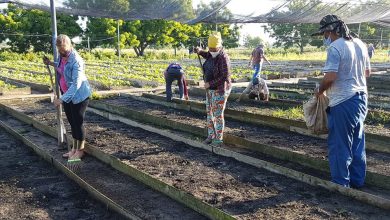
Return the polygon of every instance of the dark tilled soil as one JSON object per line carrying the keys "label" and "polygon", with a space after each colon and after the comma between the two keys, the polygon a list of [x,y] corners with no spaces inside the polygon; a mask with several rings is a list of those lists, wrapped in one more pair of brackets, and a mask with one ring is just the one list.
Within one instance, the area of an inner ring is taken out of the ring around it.
{"label": "dark tilled soil", "polygon": [[[160,193],[155,191],[135,180],[117,171],[105,164],[92,157],[86,157],[83,161],[81,169],[76,172],[82,179],[128,211],[132,214],[142,219],[181,219],[185,220],[196,219],[206,219],[198,213],[190,209]],[[15,119],[8,115],[0,113],[0,120],[17,130],[34,143],[41,147],[59,161],[66,163],[65,159],[61,158],[62,152],[57,151],[57,140],[20,121]],[[63,219],[76,219],[70,215]],[[75,199],[80,199],[75,196]]]}
{"label": "dark tilled soil", "polygon": [[[318,188],[260,169],[255,168],[228,158],[212,155],[210,152],[193,148],[185,144],[136,128],[131,127],[118,122],[113,122],[92,113],[87,113],[86,124],[89,144],[96,146],[104,151],[117,157],[124,162],[136,167],[176,187],[184,190],[213,205],[217,206],[241,219],[371,219],[379,219],[388,217],[388,212],[369,206],[346,197],[331,193],[325,190]],[[49,126],[54,124],[54,110],[50,103],[28,102],[26,103],[12,103],[21,110]]]}
{"label": "dark tilled soil", "polygon": [[[281,108],[274,105],[268,104],[266,104],[262,102],[258,103],[254,103],[248,102],[247,103],[243,102],[238,103],[234,101],[230,101],[228,102],[227,103],[227,108],[234,110],[249,112],[253,113],[258,114],[273,116],[273,114],[275,110],[285,109],[288,107],[283,107]],[[367,124],[366,122],[365,129],[366,131],[372,133],[381,135],[390,136],[390,124]],[[204,101],[206,97],[191,95],[191,99],[199,102],[200,101]],[[289,118],[288,114],[285,118]]]}
{"label": "dark tilled soil", "polygon": [[99,219],[122,219],[120,216],[106,209],[104,205],[93,199],[75,183],[70,180],[63,174],[58,171],[40,158],[26,146],[16,140],[2,129],[0,130],[0,219]]}
{"label": "dark tilled soil", "polygon": [[[272,87],[270,93],[272,98],[274,96],[278,99],[282,99],[294,101],[304,102],[308,101],[311,97],[313,93],[313,90],[292,89],[286,89],[282,87]],[[380,109],[385,111],[389,111],[389,99],[388,97],[384,97],[373,95],[370,92],[368,100],[368,107],[371,109],[381,108]],[[231,92],[234,93],[242,93],[246,87],[233,87]],[[288,92],[293,91],[298,91],[300,90],[301,93],[305,95],[306,96],[294,96],[294,95]],[[204,98],[197,95],[194,96],[190,91],[190,93],[191,99],[195,99],[198,100]],[[249,102],[245,102],[240,105],[244,104],[246,107],[248,103]],[[272,91],[272,89],[276,90],[280,90],[278,91]],[[281,92],[279,91],[284,91],[285,92]]]}
{"label": "dark tilled soil", "polygon": [[[290,132],[283,131],[264,126],[249,124],[235,121],[227,120],[225,132],[246,138],[253,141],[266,144],[312,157],[316,158],[325,159],[327,158],[327,141],[322,139],[311,137]],[[138,101],[130,98],[116,97],[113,98],[105,99],[104,102],[120,106],[124,106],[136,110],[146,112],[150,114],[189,124],[200,127],[205,127],[206,120],[206,116],[182,110],[179,110],[145,102]],[[385,175],[390,175],[390,168],[388,164],[390,163],[390,154],[386,153],[381,153],[368,151],[367,156],[368,170]]]}

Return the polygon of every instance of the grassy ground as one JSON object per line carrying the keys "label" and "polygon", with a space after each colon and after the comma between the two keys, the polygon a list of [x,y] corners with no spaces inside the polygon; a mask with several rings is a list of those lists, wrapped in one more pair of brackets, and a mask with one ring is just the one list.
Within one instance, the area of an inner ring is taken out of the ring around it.
{"label": "grassy ground", "polygon": [[0,88],[1,88],[6,91],[7,91],[17,88],[17,87],[11,84],[9,84],[1,80],[0,81]]}
{"label": "grassy ground", "polygon": [[[302,53],[295,50],[285,51],[281,49],[270,49],[266,50],[266,55],[269,60],[288,61],[325,61],[326,57],[326,49],[315,49],[313,48],[306,52]],[[236,49],[228,50],[230,56],[234,59],[249,59],[251,50],[247,49],[246,50]],[[376,50],[374,55],[372,58],[371,62],[390,62],[390,57],[388,57],[388,50],[382,49],[384,50]]]}
{"label": "grassy ground", "polygon": [[[305,52],[300,53],[298,49],[294,48],[286,50],[279,48],[266,48],[266,54],[269,60],[274,61],[324,61],[326,58],[326,50],[323,48],[307,48]],[[138,59],[147,61],[160,60],[176,60],[178,61],[190,58],[195,59],[198,57],[194,54],[189,55],[187,49],[181,49],[176,51],[176,57],[173,49],[147,49],[144,57],[136,58]],[[118,59],[114,49],[95,49],[91,52],[79,51],[83,58],[88,61],[98,60],[103,61],[117,61]],[[29,53],[21,54],[4,51],[0,53],[0,61],[13,60],[42,61],[43,53]],[[252,49],[233,48],[235,49],[226,49],[231,59],[249,59]],[[372,62],[390,62],[387,49],[381,50],[377,49],[372,59]],[[132,49],[123,49],[121,52],[121,61],[130,61],[137,57]]]}

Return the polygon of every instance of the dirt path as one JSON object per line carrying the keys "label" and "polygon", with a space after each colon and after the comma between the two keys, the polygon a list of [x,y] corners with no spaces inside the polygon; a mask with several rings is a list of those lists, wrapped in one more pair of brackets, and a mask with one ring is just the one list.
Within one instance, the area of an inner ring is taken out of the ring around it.
{"label": "dirt path", "polygon": [[[377,219],[384,218],[388,213],[384,211],[337,194],[331,194],[327,191],[260,169],[255,168],[228,158],[213,155],[206,151],[193,148],[185,144],[136,128],[117,122],[113,122],[89,112],[87,118],[88,143],[98,147],[105,152],[115,156],[124,162],[136,167],[178,188],[186,191],[205,201],[230,213],[241,219],[300,219],[304,218],[315,219],[363,219],[370,218],[374,214]],[[55,112],[50,103],[38,102],[13,103],[22,111],[48,125],[54,125]]]}
{"label": "dirt path", "polygon": [[16,140],[0,128],[0,219],[122,219],[120,216],[106,209],[104,205],[93,199],[75,183],[70,180],[63,174],[41,159],[26,146]]}
{"label": "dirt path", "polygon": [[[93,187],[108,197],[113,201],[120,205],[130,213],[142,219],[180,219],[187,220],[198,219],[200,220],[207,219],[198,213],[171,199],[161,193],[155,191],[134,179],[121,173],[116,170],[92,157],[86,157],[83,161],[82,169],[77,171],[77,175]],[[0,113],[0,120],[17,130],[22,131],[23,135],[36,144],[41,147],[59,161],[66,162],[61,156],[63,152],[57,151],[57,140],[18,120],[16,120],[8,115]],[[83,203],[83,198],[75,197],[76,204]],[[72,219],[65,216],[63,219]],[[103,210],[106,209],[103,205]]]}

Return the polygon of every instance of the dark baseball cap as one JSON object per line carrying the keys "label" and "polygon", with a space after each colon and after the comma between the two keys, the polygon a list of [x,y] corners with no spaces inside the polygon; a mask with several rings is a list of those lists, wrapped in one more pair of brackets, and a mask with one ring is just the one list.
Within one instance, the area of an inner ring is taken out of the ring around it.
{"label": "dark baseball cap", "polygon": [[317,32],[312,34],[311,36],[316,36],[321,35],[326,31],[333,31],[339,24],[339,23],[341,20],[338,16],[334,15],[327,15],[321,19],[320,23],[320,27]]}

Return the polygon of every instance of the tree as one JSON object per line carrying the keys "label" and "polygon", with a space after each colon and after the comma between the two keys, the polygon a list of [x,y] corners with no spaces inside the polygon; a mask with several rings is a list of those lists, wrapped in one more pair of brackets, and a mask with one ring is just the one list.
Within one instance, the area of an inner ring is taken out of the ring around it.
{"label": "tree", "polygon": [[[186,46],[193,46],[198,44],[197,39],[207,39],[210,33],[214,30],[214,26],[209,24],[204,25],[200,24],[192,25],[182,24],[178,22],[159,19],[155,20],[147,20],[120,21],[120,43],[121,47],[132,47],[138,56],[143,56],[146,48],[151,45],[158,46],[166,46],[170,45],[175,48]],[[129,15],[136,11],[140,18],[166,17],[170,19],[187,20],[194,17],[194,11],[192,7],[192,0],[115,0],[116,4],[122,4],[122,8],[128,8]],[[105,43],[114,46],[117,42],[116,36],[117,26],[115,20],[98,18],[88,18],[86,37],[97,39],[112,38],[114,39]],[[218,28],[222,35],[225,47],[234,47],[238,46],[239,30],[239,25],[231,25],[219,24]],[[107,0],[94,0],[93,4],[86,0],[69,0],[70,4],[74,7],[81,9],[89,9],[105,13],[104,6]],[[205,12],[212,10],[213,5],[209,6],[205,5],[199,9]],[[99,46],[103,42],[95,41],[91,42],[91,47]],[[231,13],[226,10],[221,13],[224,17]]]}
{"label": "tree", "polygon": [[125,20],[132,19],[147,20],[162,19],[164,18],[172,20],[172,19],[179,20],[186,20],[195,16],[192,7],[192,0],[93,0],[95,1],[87,0],[67,0],[64,4],[75,9],[87,10],[93,13],[96,13],[96,16],[104,17],[119,16]]}
{"label": "tree", "polygon": [[101,15],[105,12],[114,13],[118,14],[119,13],[124,13],[129,11],[130,7],[130,1],[128,0],[93,0],[95,1],[87,0],[69,0],[64,2],[64,4],[70,7],[77,9],[91,10],[97,12],[101,11],[100,12]]}
{"label": "tree", "polygon": [[[201,24],[200,35],[198,41],[201,40],[203,45],[206,45],[207,39],[211,32],[216,30],[220,31],[223,41],[223,46],[227,48],[231,48],[238,47],[239,35],[240,26],[236,24],[232,25],[228,24]],[[201,2],[198,6],[195,13],[199,16],[203,14],[209,14],[222,3],[218,0],[218,1],[214,1],[208,4]],[[229,20],[233,15],[229,9],[225,8],[212,16],[211,21],[214,16],[217,19],[224,19]],[[193,45],[197,43],[197,38],[192,40]]]}
{"label": "tree", "polygon": [[151,45],[161,46],[168,45],[174,42],[174,38],[170,36],[173,30],[172,21],[160,20],[147,20],[143,21],[137,20],[135,21],[125,22],[123,28],[123,32],[127,32],[132,34],[136,36],[136,40],[134,41],[134,45],[131,45],[138,56],[143,56],[146,48]]}
{"label": "tree", "polygon": [[155,19],[162,19],[171,20],[173,19],[179,21],[183,20],[187,20],[194,17],[194,11],[192,7],[192,0],[130,0],[132,8],[132,11],[136,11],[139,16],[140,16],[140,20],[150,19],[154,20]]}
{"label": "tree", "polygon": [[[368,44],[371,43],[375,46],[373,47],[379,47],[386,43],[386,39],[390,39],[390,33],[387,28],[384,27],[374,23],[361,23],[360,26],[360,31],[359,38],[363,41]],[[347,26],[355,33],[358,34],[359,26],[359,24],[351,24]],[[382,37],[382,41],[381,43],[381,39]]]}
{"label": "tree", "polygon": [[[298,46],[303,53],[305,46],[309,44],[315,46],[322,46],[322,39],[314,38],[310,36],[313,33],[318,30],[318,24],[307,24],[301,23],[297,24],[289,23],[272,23],[267,26],[263,26],[266,32],[270,33],[270,36],[276,38],[275,46],[281,46],[286,49],[291,47]],[[284,12],[274,12],[273,16],[278,16],[287,15],[295,12],[307,5],[313,6],[317,4],[317,1],[303,0],[293,0],[288,7],[288,11]]]}
{"label": "tree", "polygon": [[[0,14],[0,31],[1,29],[3,33],[11,33],[15,28],[16,23],[12,18],[12,17],[4,13],[6,13],[6,12],[2,10]],[[0,36],[0,43],[7,39],[7,35],[3,34],[1,35]]]}
{"label": "tree", "polygon": [[200,24],[190,25],[186,25],[185,23],[185,27],[187,27],[185,31],[185,33],[188,37],[188,39],[187,40],[182,42],[183,46],[187,48],[191,48],[199,45],[199,40],[201,40],[202,34],[202,24],[198,23]]}
{"label": "tree", "polygon": [[247,48],[256,48],[258,45],[263,44],[264,44],[264,40],[260,37],[256,36],[257,37],[253,37],[249,35],[246,35],[244,38],[244,46]]}
{"label": "tree", "polygon": [[[179,48],[186,45],[188,40],[194,35],[192,34],[198,35],[199,29],[193,27],[200,27],[200,25],[191,26],[174,21],[158,20],[150,20],[142,21],[138,20],[134,21],[124,21],[120,20],[119,26],[120,30],[120,44],[121,48],[127,48],[132,47],[138,56],[143,56],[145,50],[149,45],[162,46],[172,45],[175,48]],[[84,39],[88,37],[91,37],[90,47],[92,48],[103,45],[113,46],[115,47],[117,43],[117,21],[112,19],[102,18],[92,18],[88,20]],[[97,39],[108,39],[100,41]]]}
{"label": "tree", "polygon": [[[51,18],[49,13],[43,11],[32,9],[34,10],[27,10],[16,7],[10,3],[7,9],[4,9],[4,16],[9,17],[6,19],[10,22],[8,25],[6,30],[13,34],[7,36],[7,43],[11,48],[12,51],[21,52],[25,52],[31,49],[35,51],[41,51],[48,52],[51,48]],[[77,23],[77,18],[66,15],[59,15],[57,25],[60,33],[69,35],[70,37],[79,36],[81,35],[82,31],[80,27]]]}
{"label": "tree", "polygon": [[197,30],[194,30],[192,26],[186,24],[182,24],[178,22],[172,22],[172,25],[173,29],[170,35],[174,40],[171,44],[175,51],[175,57],[176,55],[176,50],[186,45],[186,42],[188,42],[190,38],[190,36]]}
{"label": "tree", "polygon": [[[376,47],[380,46],[381,42],[381,38],[383,39],[387,39],[390,37],[390,33],[387,28],[378,24],[374,23],[369,23],[365,22],[360,24],[356,23],[357,24],[349,24],[348,27],[355,33],[359,35],[359,38],[368,44],[371,43]],[[362,4],[358,4],[350,9],[352,14],[364,12],[364,16],[372,16],[366,11],[371,11],[373,6],[382,7],[387,8],[390,3],[390,0],[369,0]],[[385,19],[387,18],[382,18]]]}
{"label": "tree", "polygon": [[318,25],[310,24],[271,24],[270,27],[265,27],[266,31],[272,34],[269,36],[276,38],[275,46],[281,46],[285,48],[285,49],[297,46],[300,48],[300,52],[304,52],[304,47],[309,44],[315,46],[322,46],[322,39],[321,41],[316,38],[311,37],[311,34],[315,32],[318,28]]}
{"label": "tree", "polygon": [[[132,47],[138,56],[143,56],[146,48],[151,45],[160,46],[172,45],[173,47],[177,48],[185,44],[189,37],[186,31],[191,32],[191,28],[187,25],[180,24],[179,22],[163,20],[162,19],[152,20],[145,20],[120,21],[119,27],[120,29],[120,44],[122,48],[127,47]],[[188,19],[194,16],[191,0],[127,0],[128,10],[130,14],[135,11],[139,14],[140,18],[149,17],[167,16],[168,18],[183,19]],[[96,38],[114,38],[109,44],[118,42],[116,36],[117,32],[117,21],[112,19],[92,18],[88,18],[86,37]],[[106,0],[95,0],[93,4],[87,4],[91,1],[81,0],[70,0],[74,7],[85,9],[87,6],[96,10],[102,10]],[[95,42],[90,46],[95,47],[103,42]],[[125,0],[116,0],[117,3],[125,4]],[[166,12],[163,10],[168,8],[172,8]],[[160,13],[158,14],[150,14],[152,13]]]}
{"label": "tree", "polygon": [[[212,12],[222,4],[222,1],[220,0],[216,0],[207,4],[202,1],[201,2],[197,7],[197,8],[195,11],[197,15],[201,17],[205,15],[210,15]],[[233,16],[233,15],[229,9],[225,7],[221,10],[220,10],[216,13],[210,16],[209,17],[209,20],[213,20],[218,21],[224,20],[229,21]]]}
{"label": "tree", "polygon": [[[265,30],[270,33],[276,39],[275,46],[282,46],[286,48],[298,46],[302,53],[305,45],[310,45],[319,47],[323,46],[322,39],[321,37],[311,37],[310,34],[318,30],[318,23],[314,24],[271,24],[265,27]],[[381,33],[382,35],[382,27],[376,24],[370,23],[362,23],[360,29],[360,38],[368,43],[372,43],[375,45],[379,44]],[[273,12],[274,17],[283,16],[287,17],[295,12],[301,13],[300,9],[304,8],[310,8],[313,10],[321,11],[320,5],[316,5],[319,1],[301,0],[293,0],[291,4],[288,7],[288,11],[282,12]],[[375,0],[361,4],[357,4],[349,7],[347,12],[344,11],[344,14],[349,14],[353,15],[357,13],[361,14],[373,5],[381,5],[386,6],[390,4],[390,0]],[[357,34],[359,24],[352,24],[347,26]],[[336,4],[327,10],[334,11],[338,11],[339,5]],[[369,16],[366,12],[365,16]],[[385,33],[382,37],[386,37]]]}
{"label": "tree", "polygon": [[221,34],[223,41],[223,46],[226,48],[234,48],[239,46],[239,38],[240,34],[239,31],[241,28],[241,26],[236,24],[232,25],[224,24],[219,24],[218,26],[218,30],[222,33]]}
{"label": "tree", "polygon": [[106,45],[111,47],[115,46],[116,40],[115,35],[116,37],[117,31],[117,20],[105,18],[88,18],[86,23],[87,27],[84,34],[83,41],[83,45],[86,46],[88,38],[90,39],[90,48],[95,48],[99,46]]}

